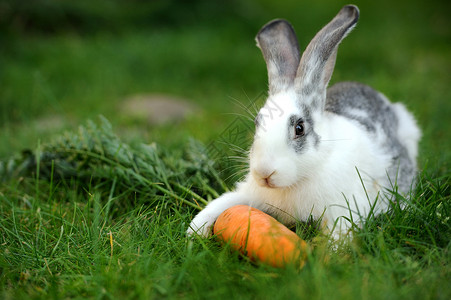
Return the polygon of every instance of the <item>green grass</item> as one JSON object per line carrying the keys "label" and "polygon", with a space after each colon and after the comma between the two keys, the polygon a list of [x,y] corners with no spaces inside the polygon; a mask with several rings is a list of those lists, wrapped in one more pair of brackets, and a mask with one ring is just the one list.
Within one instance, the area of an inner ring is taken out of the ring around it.
{"label": "green grass", "polygon": [[[285,17],[293,23],[303,49],[316,32],[345,2],[329,1],[233,1],[219,9],[208,1],[193,2],[189,9],[176,3],[140,6],[133,2],[123,9],[114,0],[94,8],[89,0],[73,6],[44,1],[49,10],[19,8],[22,17],[8,24],[0,20],[0,165],[0,297],[5,299],[40,298],[218,298],[291,299],[295,298],[336,299],[451,299],[451,237],[450,202],[451,96],[451,57],[449,5],[446,1],[385,1],[356,3],[361,9],[359,26],[341,45],[332,82],[355,80],[368,84],[385,93],[390,99],[405,103],[416,116],[423,133],[419,158],[420,175],[417,187],[403,209],[395,205],[385,214],[369,219],[363,228],[355,228],[355,241],[332,250],[324,237],[308,224],[300,224],[296,232],[315,246],[304,268],[277,269],[253,263],[212,239],[187,239],[184,233],[191,219],[201,206],[233,186],[239,166],[222,158],[237,154],[226,151],[220,157],[205,148],[218,138],[243,111],[234,99],[246,105],[265,94],[266,68],[253,39],[260,26],[272,18]],[[179,123],[154,126],[124,116],[120,109],[121,102],[132,94],[163,93],[186,98],[201,108],[197,115]],[[246,148],[249,139],[237,143]],[[112,125],[100,117],[104,115]]]}
{"label": "green grass", "polygon": [[[292,295],[307,295],[320,298],[389,298],[434,297],[446,299],[451,295],[447,284],[450,278],[449,257],[451,234],[449,212],[451,208],[449,178],[432,178],[422,173],[416,193],[411,201],[399,198],[407,203],[404,209],[394,205],[388,213],[369,220],[362,229],[356,229],[354,241],[332,250],[321,236],[307,238],[315,248],[309,256],[306,267],[301,270],[291,267],[283,270],[255,264],[222,246],[213,239],[187,239],[184,233],[192,216],[202,204],[223,189],[224,182],[220,179],[202,145],[192,141],[181,151],[164,151],[155,146],[128,146],[116,136],[107,122],[103,120],[100,125],[90,122],[77,133],[68,134],[54,142],[44,146],[32,157],[19,158],[10,164],[15,172],[2,174],[7,183],[2,192],[1,220],[3,253],[1,262],[3,295],[10,298],[54,296],[59,297],[175,297],[206,298],[217,297],[288,298]],[[308,235],[309,228],[300,226],[296,232],[304,236]],[[280,285],[286,286],[280,291]]]}

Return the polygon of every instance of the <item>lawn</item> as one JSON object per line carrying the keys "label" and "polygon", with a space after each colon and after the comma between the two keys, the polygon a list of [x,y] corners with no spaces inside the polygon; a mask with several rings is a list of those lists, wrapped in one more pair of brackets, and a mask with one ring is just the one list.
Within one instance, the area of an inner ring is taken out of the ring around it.
{"label": "lawn", "polygon": [[[315,1],[193,1],[189,3],[173,1],[129,1],[67,2],[43,0],[33,2],[5,0],[0,2],[0,295],[2,299],[55,298],[224,298],[285,299],[302,298],[325,299],[451,299],[451,266],[450,174],[451,150],[451,22],[448,1],[357,1],[361,14],[358,26],[341,44],[332,83],[347,80],[360,81],[381,91],[393,101],[402,102],[414,113],[423,132],[420,146],[418,183],[404,209],[394,205],[388,213],[372,218],[361,228],[355,228],[354,241],[331,248],[323,234],[317,232],[312,224],[298,224],[296,232],[314,246],[303,269],[293,267],[278,269],[252,262],[218,243],[215,239],[187,239],[185,232],[191,219],[205,204],[232,187],[244,168],[239,157],[252,139],[252,122],[247,119],[247,108],[262,104],[267,88],[266,67],[253,38],[261,26],[271,19],[281,17],[292,21],[303,49],[318,30],[347,2],[327,0]],[[157,125],[128,114],[122,104],[136,95],[162,95],[183,100],[197,108],[188,117]],[[236,140],[231,133],[237,126],[242,134]]]}

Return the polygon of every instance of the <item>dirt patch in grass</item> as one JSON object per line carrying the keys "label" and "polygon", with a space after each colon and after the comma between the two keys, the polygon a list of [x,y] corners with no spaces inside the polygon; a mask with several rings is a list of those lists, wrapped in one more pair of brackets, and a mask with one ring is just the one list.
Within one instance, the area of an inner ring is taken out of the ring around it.
{"label": "dirt patch in grass", "polygon": [[188,100],[169,95],[155,94],[150,94],[146,95],[136,95],[128,98],[123,101],[120,106],[120,110],[125,116],[147,122],[152,125],[161,125],[166,123],[179,122],[194,114],[198,109],[195,105]]}

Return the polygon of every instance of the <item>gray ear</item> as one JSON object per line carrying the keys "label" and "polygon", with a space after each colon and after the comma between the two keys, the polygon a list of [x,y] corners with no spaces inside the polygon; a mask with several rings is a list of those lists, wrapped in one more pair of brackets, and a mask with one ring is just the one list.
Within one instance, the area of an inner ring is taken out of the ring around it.
{"label": "gray ear", "polygon": [[[325,92],[333,71],[339,43],[343,40],[346,35],[355,27],[359,17],[359,11],[357,7],[352,5],[348,5],[343,7],[335,17],[323,28],[319,31],[310,43],[303,54],[297,72],[297,76],[295,84],[297,91],[305,95],[315,92]],[[320,105],[324,105],[322,102]]]}
{"label": "gray ear", "polygon": [[284,20],[278,19],[270,22],[263,27],[256,36],[257,45],[261,50],[267,65],[268,73],[269,91],[271,95],[292,85],[296,76],[296,72],[300,61],[300,54],[298,42],[294,31],[291,24]]}

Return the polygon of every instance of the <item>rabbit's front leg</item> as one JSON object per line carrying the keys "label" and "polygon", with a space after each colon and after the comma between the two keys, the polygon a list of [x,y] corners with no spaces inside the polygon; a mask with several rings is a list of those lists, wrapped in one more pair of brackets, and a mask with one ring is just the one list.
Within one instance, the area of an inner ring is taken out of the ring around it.
{"label": "rabbit's front leg", "polygon": [[200,212],[196,216],[191,222],[187,231],[187,235],[191,235],[195,233],[202,236],[207,237],[211,235],[214,223],[221,213],[227,209],[233,206],[242,204],[249,205],[249,198],[242,194],[237,192],[229,192],[225,193],[218,198],[214,200],[210,203]]}

